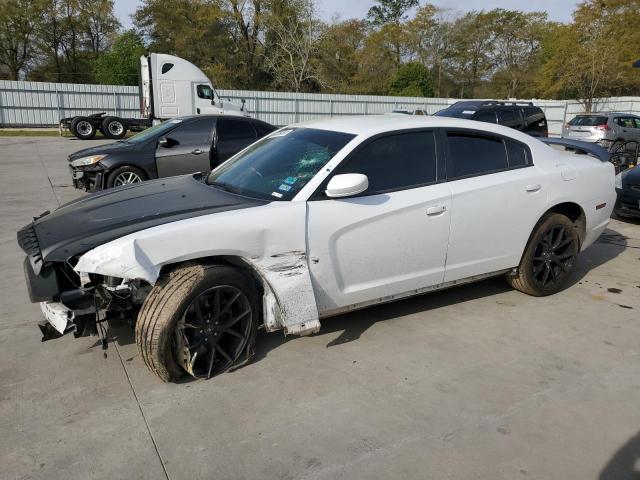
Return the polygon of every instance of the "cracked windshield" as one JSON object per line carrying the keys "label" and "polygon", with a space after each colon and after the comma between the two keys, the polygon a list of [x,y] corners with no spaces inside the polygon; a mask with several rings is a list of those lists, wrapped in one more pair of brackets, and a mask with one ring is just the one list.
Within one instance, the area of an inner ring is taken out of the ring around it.
{"label": "cracked windshield", "polygon": [[270,200],[291,200],[324,165],[356,135],[339,132],[304,128],[280,130],[253,145],[210,174],[207,183],[233,193]]}

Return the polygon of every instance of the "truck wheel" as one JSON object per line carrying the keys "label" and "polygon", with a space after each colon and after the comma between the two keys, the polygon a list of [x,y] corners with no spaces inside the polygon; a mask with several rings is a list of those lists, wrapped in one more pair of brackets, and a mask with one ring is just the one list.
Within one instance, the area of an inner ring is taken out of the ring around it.
{"label": "truck wheel", "polygon": [[114,171],[110,173],[107,179],[107,188],[113,188],[142,182],[147,179],[145,174],[139,168],[128,166],[124,166],[114,170]]}
{"label": "truck wheel", "polygon": [[127,129],[124,122],[120,118],[116,117],[106,117],[102,122],[102,129],[104,134],[107,138],[116,139],[121,139],[126,135]]}
{"label": "truck wheel", "polygon": [[506,278],[512,287],[524,293],[534,296],[544,296],[556,293],[565,287],[571,275],[579,248],[579,238],[575,224],[566,216],[559,214],[549,214],[542,218],[530,238],[519,266],[517,275],[508,274]]}
{"label": "truck wheel", "polygon": [[91,139],[95,136],[96,132],[96,128],[88,117],[79,116],[74,118],[71,123],[70,128],[71,132],[78,138],[83,140],[87,140]]}
{"label": "truck wheel", "polygon": [[229,266],[189,264],[178,268],[159,280],[147,297],[138,316],[135,331],[136,344],[147,367],[165,382],[174,381],[187,374],[195,378],[207,379],[224,372],[234,365],[246,350],[252,348],[257,330],[258,312],[258,295],[251,281],[237,270]]}

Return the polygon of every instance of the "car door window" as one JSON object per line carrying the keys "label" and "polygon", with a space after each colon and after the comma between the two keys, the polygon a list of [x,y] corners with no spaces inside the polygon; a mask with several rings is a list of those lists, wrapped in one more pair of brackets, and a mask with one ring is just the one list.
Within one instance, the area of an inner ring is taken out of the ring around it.
{"label": "car door window", "polygon": [[272,125],[257,121],[256,120],[253,124],[258,134],[258,137],[263,137],[276,130],[276,127],[272,126]]}
{"label": "car door window", "polygon": [[485,136],[463,132],[448,132],[447,136],[450,155],[447,165],[447,175],[449,179],[479,175],[503,170],[508,168],[507,150],[502,139],[497,137]]}
{"label": "car door window", "polygon": [[215,118],[201,118],[182,125],[171,131],[167,136],[175,145],[199,145],[210,144],[212,139],[212,134],[215,122]]}
{"label": "car door window", "polygon": [[214,94],[212,89],[211,86],[207,85],[197,85],[197,94],[199,98],[207,99],[211,100],[214,98]]}
{"label": "car door window", "polygon": [[474,119],[474,120],[482,122],[493,123],[497,123],[497,121],[496,112],[494,111],[488,110],[490,111],[482,111],[478,113]]}
{"label": "car door window", "polygon": [[391,135],[375,139],[356,152],[354,156],[349,159],[340,173],[358,173],[367,175],[369,182],[369,187],[364,195],[370,195],[415,187],[435,182],[436,178],[436,151],[434,134],[431,130]]}
{"label": "car door window", "polygon": [[219,141],[242,140],[250,140],[256,138],[256,132],[249,121],[236,119],[223,118],[218,120],[217,133]]}
{"label": "car door window", "polygon": [[640,118],[634,118],[634,122],[635,126],[636,129],[640,129]]}
{"label": "car door window", "polygon": [[500,123],[504,125],[509,127],[516,128],[520,126],[521,122],[519,112],[514,109],[506,109],[500,111]]}

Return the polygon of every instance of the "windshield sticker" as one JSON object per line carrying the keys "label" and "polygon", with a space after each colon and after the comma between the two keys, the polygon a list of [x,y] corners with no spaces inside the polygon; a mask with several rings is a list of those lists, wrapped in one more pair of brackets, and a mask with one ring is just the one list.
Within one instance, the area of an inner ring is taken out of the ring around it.
{"label": "windshield sticker", "polygon": [[284,183],[291,185],[293,185],[298,179],[295,177],[288,177],[284,179]]}
{"label": "windshield sticker", "polygon": [[282,184],[278,187],[279,190],[287,192],[291,190],[291,186],[290,185]]}
{"label": "windshield sticker", "polygon": [[286,130],[277,131],[270,135],[270,138],[281,137],[286,135],[292,132],[294,130],[292,129],[284,129]]}
{"label": "windshield sticker", "polygon": [[282,198],[283,194],[282,194],[278,192],[272,192],[271,195],[277,198]]}

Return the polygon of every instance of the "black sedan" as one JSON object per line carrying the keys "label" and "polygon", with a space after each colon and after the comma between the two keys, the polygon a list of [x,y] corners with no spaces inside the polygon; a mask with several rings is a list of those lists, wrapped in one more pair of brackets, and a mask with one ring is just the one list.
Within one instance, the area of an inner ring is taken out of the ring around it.
{"label": "black sedan", "polygon": [[88,191],[93,191],[140,182],[145,180],[211,170],[258,139],[274,131],[276,127],[261,121],[249,118],[212,115],[199,115],[172,119],[145,130],[128,139],[109,144],[83,149],[69,156],[69,163],[74,187]]}
{"label": "black sedan", "polygon": [[616,186],[617,200],[614,210],[617,215],[621,217],[631,217],[640,218],[640,165],[634,168],[626,170],[618,174],[616,178]]}

